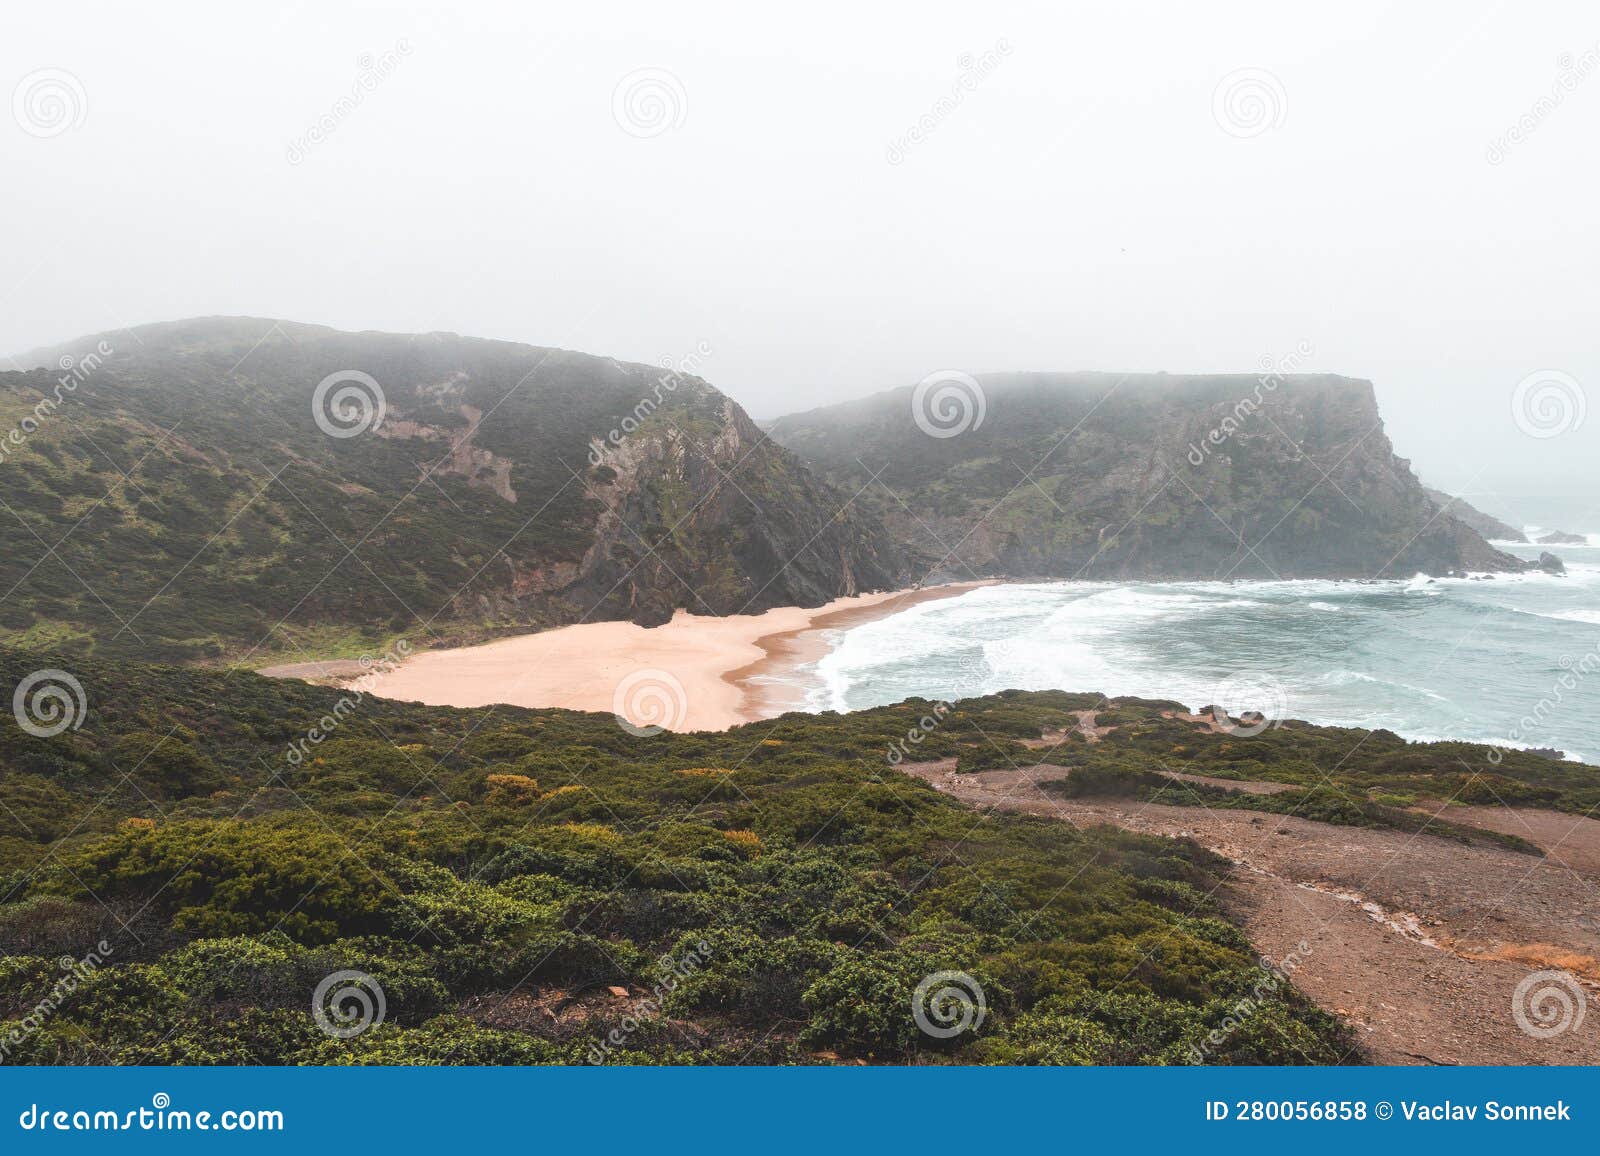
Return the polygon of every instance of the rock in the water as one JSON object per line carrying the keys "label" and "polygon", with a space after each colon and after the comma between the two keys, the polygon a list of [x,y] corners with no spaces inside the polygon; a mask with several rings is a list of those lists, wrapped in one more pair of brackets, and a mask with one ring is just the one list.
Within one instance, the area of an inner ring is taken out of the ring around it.
{"label": "rock in the water", "polygon": [[1537,568],[1551,574],[1565,574],[1565,565],[1557,555],[1542,551],[1536,564]]}

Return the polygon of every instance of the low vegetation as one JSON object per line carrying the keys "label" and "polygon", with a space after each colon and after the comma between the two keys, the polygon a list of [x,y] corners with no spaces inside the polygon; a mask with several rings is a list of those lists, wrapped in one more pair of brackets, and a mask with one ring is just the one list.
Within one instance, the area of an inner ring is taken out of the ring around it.
{"label": "low vegetation", "polygon": [[[1539,807],[1583,815],[1600,807],[1600,771],[1586,765],[1466,742],[1413,743],[1389,731],[1317,726],[1291,720],[1275,721],[1257,733],[1232,733],[1190,718],[1186,707],[1176,702],[1122,699],[1095,712],[1096,726],[1113,728],[1098,741],[1090,743],[1079,730],[1039,750],[1015,742],[974,745],[960,752],[961,771],[1043,763],[1069,769],[1072,785],[1061,788],[1072,794],[1162,795],[1161,801],[1231,806],[1299,814],[1327,822],[1407,826],[1406,808],[1429,803]],[[1240,795],[1223,784],[1195,784],[1172,779],[1173,773],[1203,775],[1213,779],[1281,784],[1292,789],[1275,795]]]}
{"label": "low vegetation", "polygon": [[[74,667],[89,705],[78,729],[39,739],[6,721],[0,739],[0,946],[5,952],[1,1034],[15,1063],[587,1062],[607,1039],[606,1062],[905,1061],[1136,1063],[1182,1061],[1261,980],[1250,947],[1209,898],[1225,865],[1195,846],[1102,830],[1081,835],[1040,819],[977,816],[888,765],[884,751],[916,721],[914,708],[839,717],[795,716],[725,734],[635,737],[606,717],[556,711],[435,709],[371,699],[339,711],[340,691],[247,675],[81,661]],[[1331,1062],[1350,1046],[1335,1023],[1286,986],[1212,1057],[1218,1062]],[[1033,735],[1063,718],[1069,696],[1033,695],[965,703],[922,747],[951,751],[980,734]],[[346,1040],[318,1028],[310,997],[323,977],[350,968],[369,974],[385,995],[384,1021]],[[949,1041],[922,1033],[911,1011],[917,984],[937,971],[964,971],[985,993],[983,1019]],[[60,658],[5,653],[5,686]],[[298,763],[284,754],[326,716],[339,724]],[[94,950],[101,959],[63,994],[58,959],[81,960]]]}
{"label": "low vegetation", "polygon": [[[81,380],[62,391],[62,348],[28,358],[28,372],[0,371],[0,430],[28,431],[19,444],[6,443],[4,508],[0,528],[0,645],[133,660],[255,666],[382,651],[404,630],[417,646],[484,638],[585,619],[664,622],[678,606],[709,614],[822,602],[863,585],[897,586],[906,578],[881,532],[756,428],[736,405],[695,376],[564,351],[447,335],[356,334],[267,319],[211,318],[141,327],[102,337],[105,357],[80,358]],[[325,376],[357,369],[377,383],[340,411],[316,390]],[[59,408],[33,416],[59,394]]]}
{"label": "low vegetation", "polygon": [[[4,720],[0,744],[0,1034],[11,1063],[733,1063],[737,1062],[1328,1063],[1361,1059],[1341,1025],[1264,969],[1215,898],[1228,864],[1193,844],[1015,815],[979,815],[891,766],[891,749],[914,761],[1022,753],[1061,765],[1068,783],[1158,772],[1178,759],[1207,774],[1311,784],[1349,734],[1290,725],[1247,740],[1200,734],[1156,704],[1122,699],[1100,715],[1120,722],[1102,741],[1036,742],[1070,729],[1099,696],[1013,692],[954,704],[925,729],[934,704],[916,702],[843,716],[794,715],[720,734],[633,736],[607,716],[501,708],[466,711],[365,698],[342,709],[343,691],[254,676],[84,660],[72,666],[88,705],[77,729],[40,739]],[[1450,796],[1472,780],[1459,745],[1412,746],[1377,735],[1333,774],[1340,788]],[[1494,772],[1496,789],[1569,809],[1600,788],[1600,771],[1511,756]],[[382,1020],[346,1036],[318,1023],[311,996],[330,975],[359,971],[383,997]],[[912,1012],[919,985],[938,972],[957,972],[985,1002],[957,1035],[928,1034]],[[0,650],[4,687],[63,658]],[[327,734],[297,762],[285,756],[314,726]],[[1167,790],[1147,778],[1128,789]]]}

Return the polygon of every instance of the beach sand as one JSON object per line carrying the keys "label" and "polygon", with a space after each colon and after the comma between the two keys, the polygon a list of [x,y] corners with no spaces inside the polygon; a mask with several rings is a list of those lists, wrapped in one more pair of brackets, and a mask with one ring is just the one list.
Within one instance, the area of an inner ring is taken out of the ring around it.
{"label": "beach sand", "polygon": [[816,608],[782,607],[754,615],[700,616],[681,611],[668,623],[651,629],[625,622],[586,623],[474,646],[421,653],[386,671],[354,680],[350,687],[382,697],[435,705],[475,707],[498,703],[526,707],[551,707],[620,714],[638,727],[662,727],[673,731],[718,730],[795,710],[803,704],[804,687],[765,681],[820,658],[828,648],[826,631],[849,627],[929,600],[950,597],[987,583],[968,582],[841,598]]}

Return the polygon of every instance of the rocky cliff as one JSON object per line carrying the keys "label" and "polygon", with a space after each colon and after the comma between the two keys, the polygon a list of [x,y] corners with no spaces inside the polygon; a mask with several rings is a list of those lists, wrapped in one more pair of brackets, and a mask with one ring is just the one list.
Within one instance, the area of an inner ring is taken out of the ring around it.
{"label": "rocky cliff", "polygon": [[0,374],[0,421],[18,434],[0,444],[6,515],[0,539],[0,641],[175,660],[323,655],[402,633],[418,647],[583,620],[619,618],[658,624],[680,607],[708,615],[752,612],[898,585],[908,573],[886,531],[755,427],[741,409],[695,374],[704,350],[666,370],[560,350],[441,334],[344,333],[318,326],[248,318],[207,318],[99,335],[19,358],[30,370]]}
{"label": "rocky cliff", "polygon": [[1430,487],[1423,487],[1429,498],[1442,510],[1458,519],[1487,540],[1525,543],[1529,540],[1522,531],[1478,509],[1459,497],[1455,497]]}
{"label": "rocky cliff", "polygon": [[929,576],[1011,575],[1020,577],[1153,578],[1390,577],[1464,570],[1516,570],[1524,565],[1436,506],[1386,436],[1371,383],[1332,375],[1195,376],[1026,373],[963,379],[960,375],[782,419],[772,425],[772,435],[849,490],[881,467],[880,482],[865,493],[881,517]]}
{"label": "rocky cliff", "polygon": [[777,421],[767,434],[696,372],[711,354],[700,350],[665,370],[572,352],[442,334],[349,333],[283,321],[214,317],[100,335],[19,358],[29,369],[0,376],[0,479],[8,512],[0,534],[0,643],[124,654],[165,661],[234,659],[260,664],[359,651],[400,634],[420,648],[593,619],[662,623],[677,609],[725,615],[938,579],[980,576],[1194,578],[1324,575],[1372,577],[1523,567],[1431,499],[1385,437],[1371,385],[1335,376],[1211,377],[1009,374],[898,391]]}

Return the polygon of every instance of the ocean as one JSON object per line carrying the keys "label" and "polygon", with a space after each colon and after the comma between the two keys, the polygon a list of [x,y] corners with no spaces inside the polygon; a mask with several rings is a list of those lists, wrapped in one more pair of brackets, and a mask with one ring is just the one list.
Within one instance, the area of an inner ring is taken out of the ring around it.
{"label": "ocean", "polygon": [[[1009,688],[1091,691],[1174,700],[1326,724],[1390,730],[1413,740],[1460,739],[1517,747],[1555,748],[1585,762],[1600,763],[1600,534],[1583,546],[1549,547],[1567,562],[1565,577],[1540,573],[1407,581],[1055,582],[986,586],[838,632],[832,649],[810,669],[800,671],[810,710],[854,710],[918,696],[936,700],[975,696]],[[1540,547],[1496,544],[1525,558],[1537,557]]]}

